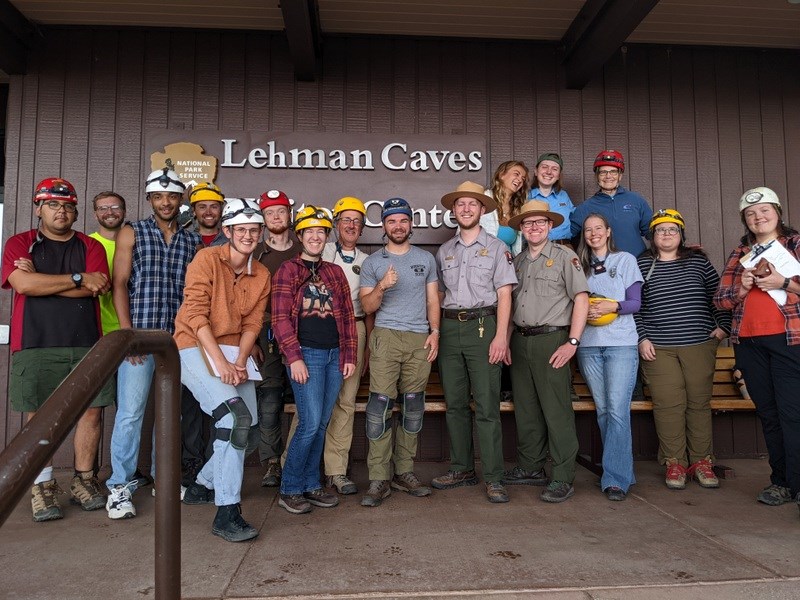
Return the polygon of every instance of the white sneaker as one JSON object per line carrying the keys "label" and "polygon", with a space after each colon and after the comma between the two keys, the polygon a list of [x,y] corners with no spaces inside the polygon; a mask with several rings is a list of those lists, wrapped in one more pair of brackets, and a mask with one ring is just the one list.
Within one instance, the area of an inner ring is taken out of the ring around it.
{"label": "white sneaker", "polygon": [[[182,502],[187,489],[187,487],[181,485],[180,488],[180,501]],[[152,496],[154,497],[156,496],[156,492],[155,485],[152,489]]]}
{"label": "white sneaker", "polygon": [[110,519],[121,519],[132,518],[136,516],[136,511],[131,499],[131,489],[135,484],[133,481],[125,485],[117,485],[110,489],[109,496],[107,500],[106,507]]}

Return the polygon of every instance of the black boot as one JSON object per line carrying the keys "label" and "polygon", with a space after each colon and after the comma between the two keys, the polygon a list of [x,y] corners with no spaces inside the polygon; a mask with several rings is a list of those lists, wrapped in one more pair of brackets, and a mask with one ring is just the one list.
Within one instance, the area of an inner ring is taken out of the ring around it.
{"label": "black boot", "polygon": [[241,516],[241,509],[239,504],[233,504],[231,505],[219,506],[217,513],[212,526],[212,533],[230,542],[240,542],[249,540],[258,536],[259,532],[248,524]]}

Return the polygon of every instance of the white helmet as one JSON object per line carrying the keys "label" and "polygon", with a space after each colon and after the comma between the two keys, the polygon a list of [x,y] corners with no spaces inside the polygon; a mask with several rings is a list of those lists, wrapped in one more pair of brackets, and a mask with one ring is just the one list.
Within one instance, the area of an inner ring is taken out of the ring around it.
{"label": "white helmet", "polygon": [[264,225],[264,219],[258,204],[252,200],[237,198],[227,198],[222,209],[221,226],[231,226],[239,224],[255,224]]}
{"label": "white helmet", "polygon": [[781,206],[781,202],[777,195],[772,189],[765,187],[756,187],[745,192],[740,199],[739,208],[740,212],[753,205],[767,203],[776,205],[780,210]]}
{"label": "white helmet", "polygon": [[147,177],[145,193],[158,192],[172,192],[183,193],[186,188],[177,175],[172,169],[165,167],[165,168],[154,171]]}

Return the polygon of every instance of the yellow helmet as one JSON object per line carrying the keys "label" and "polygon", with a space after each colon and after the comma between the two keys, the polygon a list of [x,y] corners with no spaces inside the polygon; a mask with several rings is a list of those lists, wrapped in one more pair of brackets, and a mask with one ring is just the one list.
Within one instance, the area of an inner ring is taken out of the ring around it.
{"label": "yellow helmet", "polygon": [[366,209],[364,204],[360,199],[353,197],[343,197],[336,202],[333,208],[333,215],[334,219],[338,217],[339,214],[347,210],[353,210],[359,212],[366,217]]}
{"label": "yellow helmet", "polygon": [[673,223],[678,225],[682,231],[685,227],[685,222],[681,214],[677,210],[671,209],[661,209],[654,213],[649,226],[651,230],[661,223]]}
{"label": "yellow helmet", "polygon": [[211,201],[224,202],[225,197],[219,187],[210,182],[202,182],[193,187],[189,194],[190,204],[203,201]]}
{"label": "yellow helmet", "polygon": [[295,215],[294,230],[296,234],[304,229],[312,227],[322,227],[331,230],[333,226],[330,214],[326,209],[316,207],[311,205],[307,205]]}
{"label": "yellow helmet", "polygon": [[[614,321],[618,315],[617,313],[609,313],[594,319],[587,319],[587,324],[597,327],[606,325]],[[599,297],[590,297],[589,300],[590,304],[596,304],[602,301],[608,301],[617,302],[614,300],[609,298]]]}

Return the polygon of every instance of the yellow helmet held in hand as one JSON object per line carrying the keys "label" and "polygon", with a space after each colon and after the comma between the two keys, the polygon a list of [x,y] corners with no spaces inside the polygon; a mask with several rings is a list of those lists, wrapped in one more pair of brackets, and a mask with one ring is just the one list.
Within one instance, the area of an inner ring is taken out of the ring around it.
{"label": "yellow helmet held in hand", "polygon": [[343,197],[336,202],[333,208],[333,216],[335,220],[341,213],[348,210],[353,210],[358,212],[365,216],[366,216],[366,209],[364,203],[356,197]]}
{"label": "yellow helmet held in hand", "polygon": [[333,226],[330,214],[326,209],[309,205],[297,212],[294,224],[294,230],[296,234],[304,229],[314,227],[322,227],[331,230]]}
{"label": "yellow helmet held in hand", "polygon": [[208,201],[224,202],[225,197],[219,187],[210,182],[202,182],[193,187],[189,194],[190,205],[197,202]]}
{"label": "yellow helmet held in hand", "polygon": [[[597,327],[607,325],[612,322],[618,317],[618,313],[609,313],[594,319],[587,319],[587,324]],[[590,297],[589,299],[590,305],[605,301],[616,302],[616,300],[603,297]]]}

